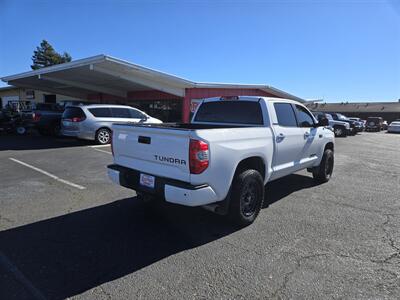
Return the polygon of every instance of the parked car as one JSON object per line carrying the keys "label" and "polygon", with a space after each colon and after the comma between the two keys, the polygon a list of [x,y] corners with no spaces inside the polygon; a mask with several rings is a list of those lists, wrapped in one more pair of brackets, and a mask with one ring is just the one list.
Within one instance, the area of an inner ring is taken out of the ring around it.
{"label": "parked car", "polygon": [[319,121],[323,118],[324,118],[328,119],[330,127],[332,128],[336,137],[346,137],[350,132],[350,123],[336,120],[335,121],[331,115],[323,112],[313,112],[314,115],[317,119]]}
{"label": "parked car", "polygon": [[228,214],[237,224],[248,225],[254,221],[263,205],[265,183],[306,168],[310,171],[317,182],[326,182],[331,178],[334,164],[334,133],[326,127],[330,124],[327,119],[322,119],[318,122],[305,106],[295,101],[275,98],[253,97],[207,98],[199,105],[190,124],[157,124],[153,125],[117,124],[112,125],[113,135],[112,144],[114,164],[108,166],[108,173],[111,180],[122,186],[136,190],[142,197],[153,196],[164,198],[168,202],[189,206],[202,206],[221,214]]}
{"label": "parked car", "polygon": [[361,132],[365,130],[365,125],[364,121],[359,118],[355,117],[349,117],[348,119],[355,122],[355,128],[357,132]]}
{"label": "parked car", "polygon": [[353,135],[357,134],[357,131],[355,121],[351,120],[344,115],[339,113],[329,113],[333,118],[334,120],[339,121],[345,122],[349,123],[350,127],[349,131],[349,135]]}
{"label": "parked car", "polygon": [[118,122],[141,123],[162,123],[162,121],[148,115],[144,112],[129,106],[119,105],[114,105],[97,104],[93,105],[68,106],[62,115],[61,130],[61,135],[75,137],[82,139],[93,140],[100,144],[108,144],[111,140],[111,127],[113,123]]}
{"label": "parked car", "polygon": [[387,132],[392,133],[400,133],[400,120],[396,120],[396,121],[391,122],[388,127]]}
{"label": "parked car", "polygon": [[383,128],[383,119],[380,117],[369,117],[367,118],[366,131],[381,131]]}
{"label": "parked car", "polygon": [[383,130],[387,130],[388,128],[388,123],[385,119],[382,123],[382,128]]}

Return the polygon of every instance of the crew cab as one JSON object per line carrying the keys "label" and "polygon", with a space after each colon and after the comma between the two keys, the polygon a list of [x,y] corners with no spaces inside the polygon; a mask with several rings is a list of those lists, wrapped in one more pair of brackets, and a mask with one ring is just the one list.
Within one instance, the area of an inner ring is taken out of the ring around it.
{"label": "crew cab", "polygon": [[108,174],[113,182],[136,191],[141,197],[154,196],[162,198],[167,202],[190,206],[203,206],[216,212],[231,217],[237,224],[248,225],[254,221],[263,205],[264,197],[264,187],[268,182],[306,168],[319,183],[327,182],[331,178],[334,162],[334,134],[328,127],[328,119],[322,119],[318,122],[306,107],[298,102],[284,99],[248,96],[223,98],[210,98],[202,101],[189,124],[131,124],[125,123],[113,124],[112,148],[114,163],[108,166]]}

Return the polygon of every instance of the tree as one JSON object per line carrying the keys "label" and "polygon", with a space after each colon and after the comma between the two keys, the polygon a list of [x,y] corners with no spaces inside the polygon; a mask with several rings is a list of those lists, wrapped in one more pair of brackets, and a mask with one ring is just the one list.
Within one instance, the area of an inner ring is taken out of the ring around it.
{"label": "tree", "polygon": [[35,70],[53,65],[69,62],[73,59],[67,52],[60,54],[54,50],[51,44],[44,40],[40,43],[40,46],[36,48],[32,57],[33,64],[31,66],[32,69]]}

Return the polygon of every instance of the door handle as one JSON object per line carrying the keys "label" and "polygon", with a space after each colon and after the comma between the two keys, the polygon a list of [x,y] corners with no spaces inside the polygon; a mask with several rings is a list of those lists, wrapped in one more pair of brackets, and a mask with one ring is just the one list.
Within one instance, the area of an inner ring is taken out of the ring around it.
{"label": "door handle", "polygon": [[304,135],[304,139],[308,139],[310,137],[310,133],[309,132],[305,132]]}
{"label": "door handle", "polygon": [[280,133],[276,138],[276,139],[278,142],[283,140],[285,137],[286,136],[282,133]]}

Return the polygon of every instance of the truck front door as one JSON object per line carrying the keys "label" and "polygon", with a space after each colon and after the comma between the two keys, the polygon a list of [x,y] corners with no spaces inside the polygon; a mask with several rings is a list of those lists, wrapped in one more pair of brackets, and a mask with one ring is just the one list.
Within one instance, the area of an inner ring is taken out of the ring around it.
{"label": "truck front door", "polygon": [[290,174],[300,168],[300,163],[306,154],[304,152],[306,145],[306,141],[304,129],[299,127],[296,116],[295,109],[291,103],[280,102],[276,102],[272,105],[276,115],[276,118],[272,117],[272,124],[275,137],[275,151],[272,164],[273,174],[271,175],[271,179],[279,178]]}

